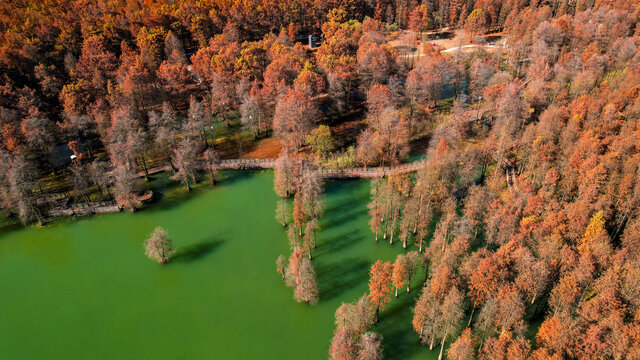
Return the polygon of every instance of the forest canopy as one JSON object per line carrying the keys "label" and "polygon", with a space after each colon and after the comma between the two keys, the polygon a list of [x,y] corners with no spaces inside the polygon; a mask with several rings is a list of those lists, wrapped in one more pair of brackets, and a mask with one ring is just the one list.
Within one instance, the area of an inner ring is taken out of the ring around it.
{"label": "forest canopy", "polygon": [[[298,301],[313,304],[323,300],[318,293],[311,253],[322,210],[322,183],[309,169],[390,166],[404,163],[412,156],[423,156],[426,165],[415,174],[373,179],[369,206],[371,241],[398,241],[407,251],[394,262],[376,262],[370,272],[370,293],[336,313],[336,334],[328,352],[333,359],[376,359],[381,357],[380,337],[372,329],[387,305],[420,269],[426,279],[413,306],[412,328],[425,344],[451,359],[640,359],[640,210],[640,6],[637,1],[569,0],[460,0],[274,1],[268,0],[204,1],[0,0],[0,207],[25,223],[44,222],[61,193],[71,193],[74,201],[107,200],[133,212],[140,204],[142,179],[148,180],[151,167],[165,169],[188,190],[205,172],[213,185],[221,159],[233,157],[217,144],[215,129],[239,127],[251,135],[249,143],[273,139],[282,149],[275,164],[274,187],[280,197],[294,197],[291,231],[292,256],[279,258],[276,266]],[[289,204],[281,201],[275,216],[284,227],[289,223]],[[149,250],[150,257],[166,261],[165,255]]]}

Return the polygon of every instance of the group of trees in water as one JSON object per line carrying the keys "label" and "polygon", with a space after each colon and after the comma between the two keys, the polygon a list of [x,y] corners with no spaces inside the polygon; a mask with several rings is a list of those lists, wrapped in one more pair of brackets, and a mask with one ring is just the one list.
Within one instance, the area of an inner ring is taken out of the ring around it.
{"label": "group of trees in water", "polygon": [[[412,123],[416,103],[431,127],[425,167],[414,176],[402,175],[372,181],[369,209],[372,240],[401,241],[406,251],[394,264],[378,262],[371,268],[369,293],[354,304],[343,304],[336,315],[336,329],[329,352],[333,359],[375,358],[381,355],[361,355],[364,348],[380,350],[380,336],[372,333],[377,314],[420,268],[427,277],[413,306],[412,328],[428,348],[440,347],[440,355],[455,359],[580,359],[603,358],[632,359],[640,356],[640,308],[638,286],[640,282],[640,219],[637,211],[640,199],[640,176],[638,170],[639,69],[637,13],[628,3],[616,3],[616,8],[579,2],[569,14],[550,6],[530,4],[511,15],[504,29],[507,47],[504,51],[425,55],[402,81],[403,100],[391,108],[376,101],[394,101],[394,73],[381,82],[374,80],[366,93],[367,127],[359,138],[370,137],[384,145],[373,151],[374,141],[357,142],[360,153],[378,157],[370,163],[393,163],[400,160],[408,142],[391,143],[405,134],[415,135],[424,124]],[[431,81],[462,87],[449,110],[434,112]],[[287,189],[288,176],[276,173],[276,188]],[[400,118],[386,122],[400,108]],[[394,125],[391,141],[384,133]]]}
{"label": "group of trees in water", "polygon": [[[392,293],[410,285],[412,277],[421,269],[427,277],[413,308],[412,326],[422,342],[452,359],[576,359],[599,358],[633,359],[640,357],[640,194],[639,151],[640,85],[638,6],[634,1],[434,0],[279,2],[264,0],[225,2],[179,0],[171,2],[107,1],[0,1],[0,205],[26,222],[43,221],[49,203],[44,194],[65,189],[86,200],[93,190],[131,210],[138,206],[139,178],[148,178],[150,167],[166,167],[188,190],[205,170],[213,183],[221,156],[214,147],[212,118],[226,125],[236,118],[256,137],[272,134],[285,146],[276,164],[274,187],[279,196],[295,198],[277,203],[276,219],[287,228],[292,255],[279,258],[276,267],[299,301],[313,304],[320,299],[312,260],[318,222],[323,213],[322,182],[312,170],[317,166],[395,164],[407,158],[412,140],[428,140],[426,167],[414,176],[396,176],[373,181],[369,207],[372,241],[401,241],[406,251],[393,263],[376,262],[371,269],[368,295],[338,309],[330,356],[335,359],[380,359],[382,337],[373,331],[379,313],[393,300]],[[461,37],[481,45],[487,32],[497,32],[505,39],[505,47],[444,52],[421,39],[423,31],[463,29]],[[364,126],[343,139],[333,138],[331,126],[364,110]],[[147,256],[166,263],[166,233],[156,231],[147,244]],[[69,166],[57,167],[49,153],[63,143],[77,156]],[[542,320],[534,340],[526,336],[531,319]],[[387,41],[394,33],[410,51],[401,51]],[[316,35],[321,41],[316,50],[306,47],[307,35]],[[313,160],[299,153],[307,144],[316,155]],[[450,88],[453,101],[440,101]]]}
{"label": "group of trees in water", "polygon": [[[282,254],[276,261],[277,269],[286,285],[295,288],[295,297],[297,301],[312,304],[318,303],[319,295],[315,270],[312,263],[312,254],[317,245],[316,240],[316,233],[319,228],[319,220],[324,213],[323,188],[323,179],[310,169],[305,167],[304,162],[285,156],[279,158],[276,164],[277,168],[274,180],[274,188],[277,194],[282,197],[276,205],[276,220],[287,228],[287,234],[291,252],[287,261]],[[286,197],[294,196],[292,210]]]}

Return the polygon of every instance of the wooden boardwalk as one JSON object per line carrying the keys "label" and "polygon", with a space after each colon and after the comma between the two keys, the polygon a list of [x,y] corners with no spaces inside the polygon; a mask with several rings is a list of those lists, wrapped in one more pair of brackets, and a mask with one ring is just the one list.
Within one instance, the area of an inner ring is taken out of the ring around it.
{"label": "wooden boardwalk", "polygon": [[[346,168],[344,169],[320,169],[315,171],[318,175],[326,179],[370,178],[381,178],[386,176],[403,174],[417,171],[425,167],[426,163],[426,159],[422,159],[413,162],[387,167]],[[231,159],[221,160],[218,166],[219,170],[238,170],[274,168],[277,159],[273,158],[269,159]],[[151,175],[167,171],[171,171],[171,166],[166,166],[156,167],[148,169],[148,174]],[[144,171],[137,171],[137,177],[145,177]],[[54,197],[59,194],[50,194]]]}
{"label": "wooden boardwalk", "polygon": [[325,170],[317,170],[316,173],[320,176],[327,179],[337,179],[360,178],[380,178],[392,175],[398,175],[413,172],[424,168],[428,162],[424,159],[413,162],[389,167],[352,168],[347,169]]}
{"label": "wooden boardwalk", "polygon": [[[394,175],[403,174],[416,171],[424,168],[426,164],[426,160],[422,159],[413,162],[389,167],[348,168],[344,169],[321,169],[315,171],[318,175],[326,179],[370,178],[378,178]],[[221,161],[219,169],[235,169],[240,170],[244,169],[275,168],[276,159],[230,159]]]}

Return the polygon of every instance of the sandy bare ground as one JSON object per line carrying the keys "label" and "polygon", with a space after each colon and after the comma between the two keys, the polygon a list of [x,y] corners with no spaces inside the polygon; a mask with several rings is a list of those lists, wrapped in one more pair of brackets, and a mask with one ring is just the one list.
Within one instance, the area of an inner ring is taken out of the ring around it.
{"label": "sandy bare ground", "polygon": [[481,47],[489,51],[495,51],[505,47],[505,41],[501,34],[497,33],[481,35],[485,39],[485,44],[469,44],[464,42],[461,35],[461,30],[450,31],[447,29],[441,29],[428,32],[422,34],[422,39],[416,43],[412,44],[407,39],[414,39],[418,36],[414,32],[408,31],[404,31],[394,34],[388,39],[388,44],[396,48],[400,55],[410,58],[413,57],[420,57],[425,55],[424,46],[431,46],[439,48],[442,53],[450,53],[460,49],[464,52],[469,52]]}

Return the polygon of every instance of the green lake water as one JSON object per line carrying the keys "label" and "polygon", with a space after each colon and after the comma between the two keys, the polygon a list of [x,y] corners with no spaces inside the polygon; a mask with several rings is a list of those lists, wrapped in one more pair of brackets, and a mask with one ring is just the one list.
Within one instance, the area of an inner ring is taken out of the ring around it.
{"label": "green lake water", "polygon": [[[376,243],[367,223],[368,180],[330,181],[326,186],[326,212],[321,224],[314,261],[320,289],[320,303],[312,307],[294,302],[292,289],[284,286],[275,270],[275,260],[279,254],[289,255],[285,230],[273,219],[276,197],[272,189],[272,171],[254,172],[225,172],[221,182],[213,190],[200,183],[191,194],[180,187],[166,186],[169,181],[162,176],[152,182],[152,186],[165,189],[157,202],[136,214],[124,213],[61,220],[43,229],[0,224],[0,359],[325,359],[334,327],[334,312],[342,301],[352,301],[366,292],[369,266],[377,259],[391,260],[402,251],[401,244]],[[411,308],[424,275],[417,274],[411,294],[401,293],[382,314],[376,330],[384,336],[384,351],[386,359],[436,359],[438,354],[419,345],[417,335],[411,329]],[[142,243],[155,226],[166,227],[177,251],[168,265],[159,265],[146,258]]]}

